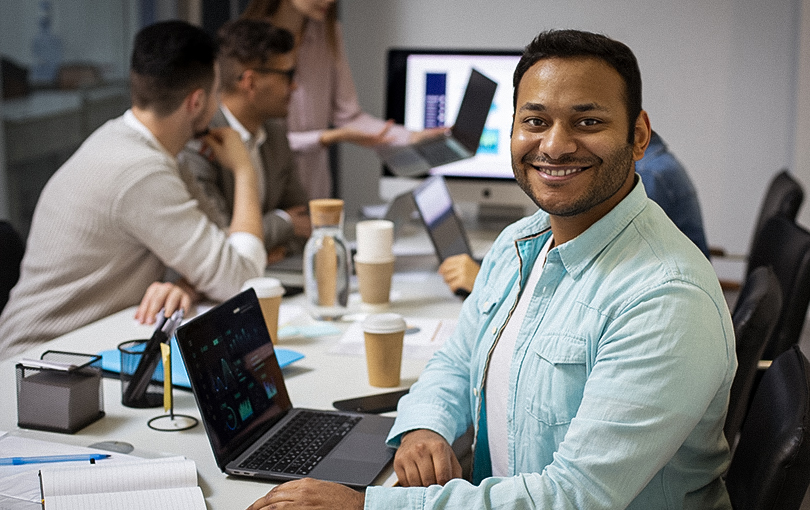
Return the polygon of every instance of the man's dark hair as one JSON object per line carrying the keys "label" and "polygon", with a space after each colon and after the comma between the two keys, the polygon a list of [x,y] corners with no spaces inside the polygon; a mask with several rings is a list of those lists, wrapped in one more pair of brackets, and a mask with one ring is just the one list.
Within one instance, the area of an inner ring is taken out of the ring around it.
{"label": "man's dark hair", "polygon": [[513,83],[514,87],[513,108],[517,106],[518,87],[526,71],[540,60],[550,58],[595,58],[603,61],[619,73],[625,85],[624,96],[629,124],[628,143],[633,143],[635,122],[641,112],[642,87],[641,76],[637,60],[629,47],[604,35],[575,30],[550,30],[542,32],[526,47],[514,73]]}
{"label": "man's dark hair", "polygon": [[223,90],[230,92],[234,90],[243,70],[252,66],[263,66],[272,56],[287,54],[294,49],[294,37],[289,31],[275,26],[264,20],[241,18],[227,23],[218,30],[218,39],[220,63],[220,82]]}
{"label": "man's dark hair", "polygon": [[134,106],[154,111],[158,116],[167,116],[176,110],[190,93],[197,89],[211,90],[215,74],[214,66],[217,54],[216,43],[213,38],[201,29],[182,21],[173,20],[153,24],[143,29],[136,35],[131,61],[130,78],[132,102]]}

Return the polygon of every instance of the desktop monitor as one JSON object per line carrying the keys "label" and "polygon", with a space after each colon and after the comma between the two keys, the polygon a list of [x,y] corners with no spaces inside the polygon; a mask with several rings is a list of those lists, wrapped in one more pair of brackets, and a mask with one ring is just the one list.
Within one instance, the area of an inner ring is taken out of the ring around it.
{"label": "desktop monitor", "polygon": [[[515,183],[510,161],[510,135],[513,107],[512,77],[522,52],[518,50],[466,50],[393,48],[388,52],[386,116],[414,131],[441,126],[452,126],[471,70],[475,68],[498,83],[493,101],[476,155],[472,158],[436,167],[430,170],[430,175],[444,176],[455,202],[472,202],[479,205],[479,216],[521,216],[537,208]],[[383,198],[389,199],[419,182],[403,183],[384,166],[379,192]]]}

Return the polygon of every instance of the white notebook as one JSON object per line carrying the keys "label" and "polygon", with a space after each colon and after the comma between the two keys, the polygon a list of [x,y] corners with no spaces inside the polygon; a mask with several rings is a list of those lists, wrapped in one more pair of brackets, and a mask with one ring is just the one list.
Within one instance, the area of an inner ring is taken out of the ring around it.
{"label": "white notebook", "polygon": [[40,473],[44,510],[101,508],[116,510],[135,510],[161,508],[171,508],[175,510],[206,510],[203,493],[197,484],[196,466],[192,460],[175,457],[167,459],[153,459],[122,464],[109,464],[105,466],[103,460],[93,465],[62,467],[56,466],[42,467]]}

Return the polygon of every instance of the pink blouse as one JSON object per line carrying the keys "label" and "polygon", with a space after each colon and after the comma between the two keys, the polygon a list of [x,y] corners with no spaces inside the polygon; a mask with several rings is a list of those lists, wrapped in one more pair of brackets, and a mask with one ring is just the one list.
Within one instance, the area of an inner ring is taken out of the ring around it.
{"label": "pink blouse", "polygon": [[[341,26],[336,25],[337,55],[333,52],[328,43],[325,23],[308,19],[297,56],[295,80],[298,88],[292,94],[288,116],[289,142],[294,153],[300,178],[311,198],[322,198],[331,196],[332,179],[329,166],[328,148],[318,142],[322,131],[331,127],[349,126],[369,132],[376,132],[382,129],[385,122],[362,111],[358,101],[356,90],[345,54]],[[402,125],[396,125],[389,132],[394,138],[392,145],[406,144],[410,133]]]}

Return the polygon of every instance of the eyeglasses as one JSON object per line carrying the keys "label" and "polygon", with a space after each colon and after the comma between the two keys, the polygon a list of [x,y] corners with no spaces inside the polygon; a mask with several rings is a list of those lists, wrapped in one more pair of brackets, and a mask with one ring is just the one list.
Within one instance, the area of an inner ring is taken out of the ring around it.
{"label": "eyeglasses", "polygon": [[294,67],[286,70],[275,69],[269,68],[264,68],[260,67],[258,68],[250,68],[255,72],[265,74],[277,74],[282,75],[287,77],[288,82],[292,83],[296,69]]}

